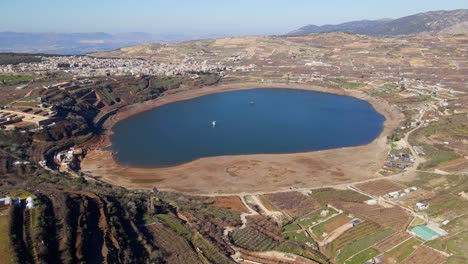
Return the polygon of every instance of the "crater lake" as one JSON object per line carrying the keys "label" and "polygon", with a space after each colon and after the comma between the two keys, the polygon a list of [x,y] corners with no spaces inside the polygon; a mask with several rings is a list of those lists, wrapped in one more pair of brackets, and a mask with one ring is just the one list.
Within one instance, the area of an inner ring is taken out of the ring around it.
{"label": "crater lake", "polygon": [[257,89],[233,91],[212,94],[168,104],[134,115],[117,123],[112,129],[111,141],[116,161],[123,165],[135,167],[166,167],[186,163],[200,158],[229,155],[297,153],[361,145],[372,142],[383,130],[384,117],[374,109],[370,103],[350,96],[294,89],[270,88],[259,88]]}

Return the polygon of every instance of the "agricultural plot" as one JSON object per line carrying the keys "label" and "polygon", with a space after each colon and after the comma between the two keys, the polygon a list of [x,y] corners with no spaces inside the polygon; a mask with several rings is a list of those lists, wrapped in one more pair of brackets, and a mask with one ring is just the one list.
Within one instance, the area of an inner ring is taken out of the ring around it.
{"label": "agricultural plot", "polygon": [[247,226],[271,238],[276,241],[280,241],[282,239],[281,236],[281,228],[278,226],[269,221],[265,218],[262,216],[257,215],[255,216],[248,216],[247,219]]}
{"label": "agricultural plot", "polygon": [[146,226],[148,230],[152,235],[154,242],[161,250],[166,259],[167,263],[185,263],[189,264],[196,263],[202,263],[192,248],[184,238],[178,235],[173,231],[163,225],[158,224]]}
{"label": "agricultural plot", "polygon": [[274,240],[270,237],[248,226],[242,229],[237,229],[230,233],[230,239],[235,245],[248,250],[257,251],[264,251],[271,250],[277,246],[278,242]]}
{"label": "agricultural plot", "polygon": [[402,231],[392,235],[381,241],[374,246],[374,248],[383,253],[387,251],[401,243],[401,242],[406,240],[412,236],[406,232]]}
{"label": "agricultural plot", "polygon": [[318,238],[321,238],[324,233],[328,233],[328,234],[332,232],[339,227],[351,221],[352,219],[348,217],[344,214],[340,214],[332,218],[327,221],[321,223],[311,228],[312,233]]}
{"label": "agricultural plot", "polygon": [[360,240],[360,239],[375,233],[383,228],[381,226],[373,222],[364,222],[348,230],[334,240],[329,244],[327,245],[326,249],[329,255],[332,256],[337,253],[339,249],[341,249],[346,245],[354,241]]}
{"label": "agricultural plot", "polygon": [[241,201],[239,196],[219,196],[221,197],[216,197],[215,196],[213,205],[233,210],[239,212],[243,213],[247,213],[248,211],[245,207]]}
{"label": "agricultural plot", "polygon": [[1,233],[0,240],[0,263],[10,263],[12,259],[11,251],[10,247],[9,230],[9,215],[7,214],[1,214],[0,217],[0,235]]}
{"label": "agricultural plot", "polygon": [[[380,241],[393,234],[395,232],[391,229],[383,229],[385,230],[380,230],[372,234],[366,236],[358,240],[353,241],[349,243],[341,249],[339,255],[338,253],[337,259],[338,263],[342,263],[358,252],[362,251],[365,249],[370,247]],[[364,259],[367,260],[369,259]]]}
{"label": "agricultural plot", "polygon": [[300,243],[312,243],[316,242],[303,231],[301,230],[297,230],[299,231],[293,232],[284,233],[284,237],[289,240],[296,241]]}
{"label": "agricultural plot", "polygon": [[451,219],[467,212],[468,210],[468,202],[461,199],[457,196],[452,194],[446,193],[439,193],[439,194],[424,202],[431,204],[428,210],[427,209],[427,214],[432,217],[436,217],[442,219]]}
{"label": "agricultural plot", "polygon": [[403,243],[384,254],[384,259],[385,259],[390,263],[400,263],[404,260],[410,255],[420,246],[422,242],[415,238],[411,238]]}
{"label": "agricultural plot", "polygon": [[420,246],[417,250],[402,262],[400,263],[405,264],[437,264],[444,263],[448,258],[448,257],[439,252],[436,251],[426,246]]}
{"label": "agricultural plot", "polygon": [[283,193],[277,193],[264,195],[263,197],[267,198],[274,206],[280,209],[285,211],[287,214],[296,219],[316,210],[321,206],[315,201],[304,195],[298,192],[285,192]]}
{"label": "agricultural plot", "polygon": [[338,205],[341,202],[358,202],[356,203],[363,202],[370,199],[369,197],[361,194],[357,192],[350,190],[338,190],[331,188],[324,188],[322,189],[314,190],[310,196],[316,200],[325,207],[328,204]]}
{"label": "agricultural plot", "polygon": [[320,222],[333,215],[338,213],[337,211],[329,207],[325,207],[305,216],[295,221],[295,223],[296,223],[304,227],[304,228],[308,228]]}
{"label": "agricultural plot", "polygon": [[401,184],[386,180],[382,179],[384,180],[377,180],[355,185],[356,188],[366,193],[376,196],[381,196],[388,193],[396,191],[400,191],[406,188],[408,188],[407,187]]}
{"label": "agricultural plot", "polygon": [[222,264],[235,263],[232,261],[228,258],[214,245],[210,242],[205,239],[200,235],[196,235],[195,239],[193,241],[194,246],[200,249],[205,257],[212,263],[218,263]]}
{"label": "agricultural plot", "polygon": [[468,230],[465,231],[458,234],[448,238],[442,238],[431,241],[426,244],[430,246],[442,251],[447,252],[454,255],[459,259],[463,259],[462,263],[468,263]]}
{"label": "agricultural plot", "polygon": [[341,205],[344,211],[355,214],[356,215],[375,222],[385,227],[389,227],[395,230],[404,231],[412,220],[412,217],[403,209],[397,206],[389,208],[385,208],[375,205],[369,205],[362,203],[342,203]]}
{"label": "agricultural plot", "polygon": [[369,260],[377,256],[380,253],[375,249],[373,248],[369,248],[357,254],[343,263],[348,264],[360,264],[364,263]]}

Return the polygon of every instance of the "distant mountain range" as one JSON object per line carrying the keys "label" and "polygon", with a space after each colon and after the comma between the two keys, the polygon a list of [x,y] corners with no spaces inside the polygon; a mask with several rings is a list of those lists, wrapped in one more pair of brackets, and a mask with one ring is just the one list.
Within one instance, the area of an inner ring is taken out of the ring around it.
{"label": "distant mountain range", "polygon": [[305,35],[324,32],[340,32],[380,37],[389,37],[405,35],[410,35],[423,33],[440,34],[468,34],[468,9],[460,9],[451,11],[434,11],[417,14],[396,19],[366,20],[348,22],[336,25],[326,25],[320,26],[312,25],[308,25],[297,30],[287,33],[287,35]]}
{"label": "distant mountain range", "polygon": [[199,36],[169,34],[163,35],[154,35],[146,33],[137,32],[117,34],[110,34],[101,32],[87,33],[34,33],[12,32],[0,32],[0,52],[40,53],[57,54],[85,54],[93,52],[106,51],[112,50],[123,47],[149,43],[159,42],[168,43],[194,39],[199,38]]}

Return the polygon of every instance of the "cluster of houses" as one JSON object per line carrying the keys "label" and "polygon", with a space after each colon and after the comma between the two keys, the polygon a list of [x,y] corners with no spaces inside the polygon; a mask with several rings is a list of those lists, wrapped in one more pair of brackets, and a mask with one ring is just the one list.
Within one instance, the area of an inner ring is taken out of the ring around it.
{"label": "cluster of houses", "polygon": [[397,154],[392,154],[388,155],[387,159],[388,161],[384,164],[386,167],[404,169],[408,168],[410,165],[410,163],[414,163],[415,162],[415,158],[410,154],[404,153],[401,153]]}
{"label": "cluster of houses", "polygon": [[409,193],[417,191],[419,189],[415,186],[412,187],[408,188],[407,188],[401,191],[396,191],[388,193],[386,196],[391,199],[395,199],[407,196]]}
{"label": "cluster of houses", "polygon": [[55,162],[59,165],[61,169],[66,171],[73,170],[71,164],[77,161],[77,159],[83,155],[84,150],[81,148],[76,148],[72,147],[69,149],[58,153],[55,158]]}
{"label": "cluster of houses", "polygon": [[[8,197],[10,196],[6,196],[2,198],[0,198],[0,210],[9,208],[12,206],[21,206],[21,199],[18,197],[14,198]],[[31,209],[35,207],[34,199],[31,197],[27,197],[25,200],[25,206],[27,209]]]}

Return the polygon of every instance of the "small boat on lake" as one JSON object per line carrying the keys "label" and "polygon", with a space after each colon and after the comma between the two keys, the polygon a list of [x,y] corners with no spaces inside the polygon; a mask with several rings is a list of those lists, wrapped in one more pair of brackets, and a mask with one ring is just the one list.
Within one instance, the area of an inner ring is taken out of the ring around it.
{"label": "small boat on lake", "polygon": [[216,126],[216,121],[212,121],[212,125],[214,129]]}

